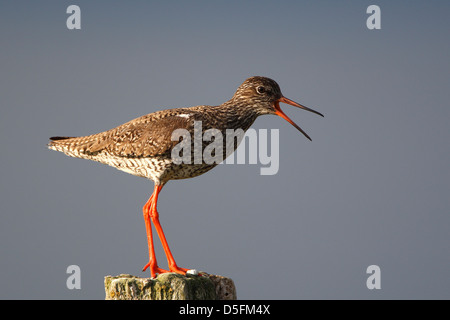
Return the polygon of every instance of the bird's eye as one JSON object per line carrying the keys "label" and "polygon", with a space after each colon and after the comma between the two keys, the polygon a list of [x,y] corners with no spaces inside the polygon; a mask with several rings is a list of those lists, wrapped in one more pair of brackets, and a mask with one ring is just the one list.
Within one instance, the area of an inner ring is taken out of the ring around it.
{"label": "bird's eye", "polygon": [[264,87],[262,86],[258,86],[260,87],[256,87],[258,88],[256,89],[259,94],[261,94],[265,92],[266,91]]}

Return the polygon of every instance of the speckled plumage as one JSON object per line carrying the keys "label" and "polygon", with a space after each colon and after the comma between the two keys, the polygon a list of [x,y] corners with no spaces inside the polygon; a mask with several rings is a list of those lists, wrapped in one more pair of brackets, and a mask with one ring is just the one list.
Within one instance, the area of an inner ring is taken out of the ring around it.
{"label": "speckled plumage", "polygon": [[[202,121],[202,131],[213,128],[220,129],[225,138],[225,129],[241,129],[245,131],[250,127],[259,115],[275,113],[271,110],[272,99],[281,97],[280,87],[271,79],[260,77],[253,77],[246,80],[237,90],[234,96],[228,101],[218,106],[210,106],[204,105],[187,108],[181,108],[164,110],[145,115],[130,121],[110,130],[96,134],[82,137],[53,137],[48,148],[65,153],[69,156],[87,159],[106,164],[128,173],[150,179],[159,184],[164,184],[170,180],[194,177],[204,173],[215,167],[216,164],[173,164],[171,157],[172,148],[179,142],[171,140],[172,132],[176,129],[186,129],[190,132],[193,132],[194,121]],[[258,94],[254,90],[259,86],[263,86],[269,90],[270,96]]]}

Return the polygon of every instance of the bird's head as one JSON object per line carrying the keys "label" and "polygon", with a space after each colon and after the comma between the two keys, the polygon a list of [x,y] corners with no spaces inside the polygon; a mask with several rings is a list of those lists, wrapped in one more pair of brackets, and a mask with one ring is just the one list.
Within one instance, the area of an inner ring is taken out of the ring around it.
{"label": "bird's head", "polygon": [[282,111],[279,104],[282,102],[317,114],[323,117],[322,114],[312,109],[306,107],[283,96],[280,87],[274,80],[264,77],[256,76],[247,79],[240,85],[232,99],[237,105],[244,105],[252,107],[259,115],[268,114],[274,114],[281,117],[290,123],[310,140],[312,139],[296,124]]}

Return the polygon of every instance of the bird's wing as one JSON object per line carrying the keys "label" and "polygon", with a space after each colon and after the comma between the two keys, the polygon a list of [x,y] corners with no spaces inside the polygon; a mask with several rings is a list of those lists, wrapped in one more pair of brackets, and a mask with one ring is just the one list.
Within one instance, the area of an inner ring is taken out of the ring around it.
{"label": "bird's wing", "polygon": [[172,133],[177,129],[186,129],[190,131],[193,129],[195,119],[198,118],[198,113],[188,109],[178,109],[166,110],[149,114],[128,122],[115,128],[98,135],[91,145],[86,147],[85,153],[90,154],[96,154],[104,151],[115,156],[141,158],[146,157],[170,155],[172,149],[179,141],[172,141]]}

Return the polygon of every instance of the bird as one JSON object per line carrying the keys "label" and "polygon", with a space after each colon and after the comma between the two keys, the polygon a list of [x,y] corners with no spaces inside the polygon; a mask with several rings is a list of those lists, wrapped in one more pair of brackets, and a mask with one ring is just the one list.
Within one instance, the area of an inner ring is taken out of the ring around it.
{"label": "bird", "polygon": [[[192,134],[195,128],[195,123],[202,122],[202,132],[213,128],[225,135],[226,130],[241,130],[245,132],[260,115],[276,115],[286,120],[310,140],[309,136],[281,110],[280,103],[285,103],[314,113],[323,117],[321,113],[284,97],[277,82],[267,77],[254,76],[245,80],[237,89],[231,99],[217,106],[205,105],[190,107],[161,110],[137,118],[109,130],[95,134],[75,137],[59,136],[51,137],[47,147],[73,157],[91,160],[108,165],[133,175],[143,177],[154,182],[153,192],[143,207],[143,214],[146,228],[149,259],[142,271],[149,269],[152,278],[163,273],[172,272],[185,275],[191,269],[179,267],[173,256],[160,223],[157,207],[158,197],[164,185],[171,180],[191,178],[204,174],[216,166],[218,162],[194,161],[179,162],[174,155],[174,149],[182,142],[172,137],[174,131],[180,129]],[[159,267],[155,253],[152,231],[152,222],[162,244],[167,259],[168,270]],[[238,141],[233,141],[231,153],[238,147]],[[223,160],[230,152],[223,148]],[[206,148],[206,142],[202,142],[200,152]],[[187,152],[183,155],[188,156],[189,148]]]}

